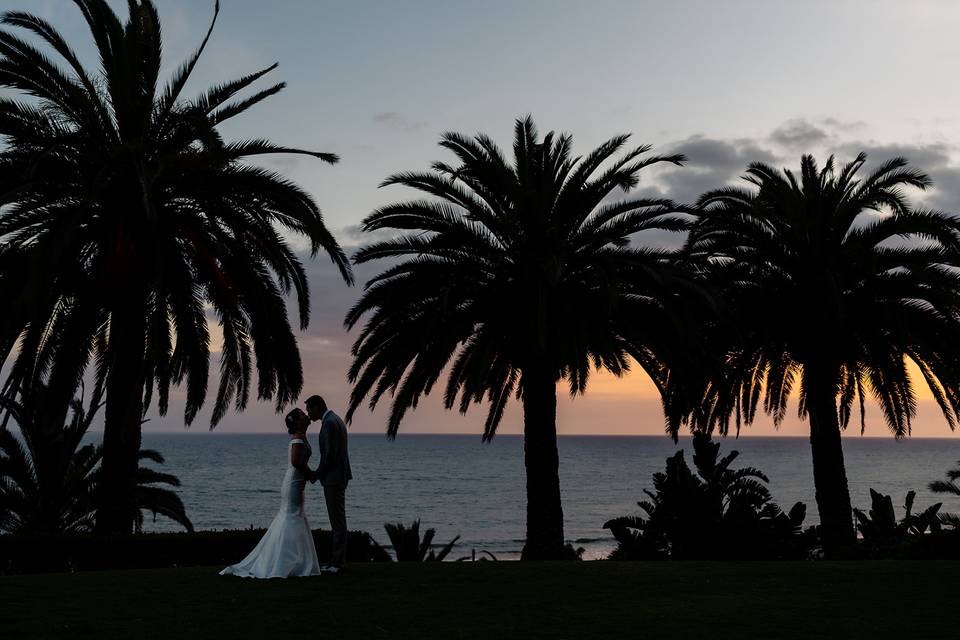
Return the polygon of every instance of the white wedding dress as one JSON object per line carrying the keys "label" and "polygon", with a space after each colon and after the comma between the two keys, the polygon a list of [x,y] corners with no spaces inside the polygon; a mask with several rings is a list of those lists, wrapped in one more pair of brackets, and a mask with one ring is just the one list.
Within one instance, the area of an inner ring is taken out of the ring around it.
{"label": "white wedding dress", "polygon": [[[240,562],[222,570],[219,575],[232,575],[255,578],[281,578],[320,575],[320,567],[311,531],[303,509],[306,477],[289,462],[281,490],[281,504],[279,512],[260,541],[250,554]],[[306,447],[308,460],[311,453],[310,445],[302,439],[291,439],[289,447],[298,442]]]}

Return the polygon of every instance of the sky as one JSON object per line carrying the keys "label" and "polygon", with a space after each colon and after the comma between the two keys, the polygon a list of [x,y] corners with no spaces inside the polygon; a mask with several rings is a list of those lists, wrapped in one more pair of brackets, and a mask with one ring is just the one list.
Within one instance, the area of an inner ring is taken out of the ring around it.
{"label": "sky", "polygon": [[[286,90],[222,128],[227,139],[256,137],[341,155],[342,161],[333,167],[311,158],[281,156],[267,163],[304,186],[321,205],[327,224],[345,247],[354,248],[366,241],[358,223],[376,207],[412,196],[401,187],[377,188],[393,172],[425,169],[434,160],[451,160],[436,144],[442,131],[485,132],[509,148],[514,120],[531,113],[541,129],[572,133],[575,152],[583,153],[617,133],[632,133],[634,143],[651,143],[657,152],[685,152],[687,167],[644,174],[640,189],[688,202],[707,189],[735,182],[750,161],[797,167],[802,152],[850,160],[863,149],[874,162],[902,154],[934,177],[934,189],[914,197],[920,205],[960,212],[960,83],[955,81],[960,67],[960,3],[938,1],[650,2],[606,0],[420,1],[223,0],[217,27],[189,88],[195,91],[278,62],[281,66],[262,81],[287,81]],[[299,336],[306,377],[304,396],[320,392],[334,409],[345,409],[351,336],[342,327],[343,316],[360,291],[343,285],[324,256],[310,263],[312,326]],[[585,395],[572,400],[560,392],[557,430],[562,434],[661,434],[664,422],[656,391],[640,371],[620,379],[596,374]],[[157,0],[163,25],[166,71],[171,73],[201,40],[212,16],[213,0]],[[400,432],[481,433],[485,407],[475,407],[466,416],[443,410],[438,397],[429,397],[405,419]],[[54,22],[90,65],[96,64],[86,26],[70,0],[5,0],[3,8],[33,11]],[[229,413],[217,432],[272,431],[284,428],[272,405],[253,403],[244,414]],[[950,431],[925,392],[913,434],[944,437]],[[763,418],[742,435],[805,435],[808,427],[793,414],[778,431]],[[183,431],[178,395],[165,418],[151,413],[146,430]],[[383,432],[386,411],[356,413],[353,431]],[[522,414],[514,402],[501,425],[502,433],[522,432]],[[868,437],[888,435],[877,407],[868,408]],[[361,283],[376,272],[366,267],[356,272]],[[206,432],[205,413],[190,429]],[[126,2],[111,3],[125,16]]]}

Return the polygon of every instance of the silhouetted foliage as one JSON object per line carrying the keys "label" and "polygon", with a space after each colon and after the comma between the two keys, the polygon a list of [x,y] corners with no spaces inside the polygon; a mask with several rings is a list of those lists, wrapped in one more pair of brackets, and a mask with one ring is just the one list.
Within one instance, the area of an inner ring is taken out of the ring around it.
{"label": "silhouetted foliage", "polygon": [[445,374],[444,406],[466,412],[472,403],[490,402],[483,438],[493,438],[511,395],[523,401],[527,484],[527,532],[524,558],[549,559],[565,557],[556,439],[556,384],[565,379],[573,396],[584,391],[592,368],[603,368],[619,376],[628,370],[632,357],[666,389],[671,385],[666,366],[680,362],[691,336],[699,335],[686,313],[692,288],[666,250],[631,248],[630,236],[649,229],[683,230],[688,222],[667,200],[626,197],[622,193],[637,185],[642,168],[661,163],[681,164],[682,155],[649,156],[646,144],[615,158],[630,136],[616,136],[582,157],[571,156],[572,137],[551,132],[541,139],[531,118],[516,122],[512,160],[507,158],[489,137],[445,133],[439,145],[456,155],[457,164],[433,163],[431,171],[396,174],[382,184],[407,186],[434,197],[385,206],[364,219],[365,231],[393,230],[400,235],[362,247],[354,257],[357,264],[387,259],[394,264],[368,282],[362,297],[345,319],[349,328],[366,321],[354,345],[349,378],[354,385],[347,418],[367,399],[372,408],[387,394],[394,396],[386,433],[395,437],[404,416]]}
{"label": "silhouetted foliage", "polygon": [[854,509],[858,529],[865,543],[889,543],[901,541],[908,536],[924,535],[928,532],[939,533],[942,528],[939,513],[942,503],[937,503],[918,513],[913,513],[913,504],[917,493],[912,490],[907,493],[904,505],[905,515],[901,520],[897,520],[891,497],[880,493],[870,488],[871,507],[868,513],[858,509]]}
{"label": "silhouetted foliage", "polygon": [[[10,429],[0,430],[0,530],[12,533],[74,533],[92,530],[101,473],[102,448],[94,444],[80,445],[102,403],[96,390],[86,408],[82,397],[74,400],[69,421],[58,428],[48,428],[43,421],[43,405],[50,391],[45,386],[38,384],[30,391],[21,393],[19,401],[0,397],[0,405],[15,422],[19,431],[19,437]],[[135,511],[132,515],[137,532],[141,530],[145,511],[170,518],[189,531],[194,529],[179,496],[162,485],[177,487],[181,484],[176,477],[139,465],[135,490]],[[156,450],[140,450],[138,462],[150,461],[161,465],[165,460]]]}
{"label": "silhouetted foliage", "polygon": [[[247,528],[230,530],[158,533],[140,533],[135,535],[89,534],[62,535],[34,534],[0,536],[0,574],[89,570],[205,566],[226,566],[243,558],[265,533],[264,529]],[[348,531],[347,562],[391,562],[392,558],[374,542],[368,532]],[[312,533],[319,561],[324,564],[330,561],[331,535],[329,530],[314,529]]]}
{"label": "silhouetted foliage", "polygon": [[904,158],[888,159],[866,176],[858,176],[867,158],[862,153],[852,162],[836,169],[832,156],[821,169],[811,156],[802,156],[800,174],[752,163],[743,178],[756,189],[728,187],[705,193],[698,201],[699,217],[688,238],[687,255],[729,304],[736,322],[733,330],[720,331],[711,343],[726,354],[727,365],[705,385],[702,401],[693,406],[685,419],[702,429],[728,432],[730,422],[751,424],[760,406],[779,424],[784,420],[792,391],[799,390],[799,416],[809,418],[816,493],[825,546],[830,549],[853,544],[855,535],[840,435],[859,405],[861,431],[865,428],[865,397],[872,394],[896,437],[908,435],[917,404],[914,383],[907,371],[908,360],[915,363],[952,429],[960,412],[960,276],[960,222],[951,214],[913,209],[905,196],[905,188],[925,189],[932,183],[927,175],[910,167]]}
{"label": "silhouetted foliage", "polygon": [[443,561],[449,554],[460,537],[459,535],[442,547],[439,552],[435,552],[431,546],[436,533],[435,529],[430,528],[425,531],[422,538],[420,532],[420,521],[416,520],[408,527],[401,523],[385,523],[384,528],[390,540],[397,562],[412,562]]}
{"label": "silhouetted foliage", "polygon": [[[930,490],[936,493],[945,493],[960,496],[960,484],[956,481],[960,480],[960,461],[957,468],[951,469],[946,472],[946,480],[940,480],[932,482],[928,485]],[[950,513],[941,513],[939,515],[942,522],[956,529],[960,532],[960,514]]]}
{"label": "silhouetted foliage", "polygon": [[937,493],[947,493],[960,496],[960,484],[957,483],[960,478],[960,461],[958,461],[957,468],[951,469],[946,472],[946,480],[940,480],[932,482],[928,485],[930,490]]}
{"label": "silhouetted foliage", "polygon": [[801,528],[806,512],[804,503],[797,502],[786,514],[774,503],[766,486],[768,479],[760,470],[750,467],[733,469],[729,466],[739,456],[736,450],[719,459],[720,443],[711,441],[708,435],[696,433],[693,438],[695,472],[688,467],[682,449],[666,460],[666,472],[655,473],[653,479],[654,491],[644,490],[650,499],[637,503],[647,516],[631,516],[616,518],[605,523],[604,528],[610,529],[619,544],[609,558],[619,560],[663,559],[778,558],[804,557],[813,540],[811,532],[802,533]]}
{"label": "silhouetted foliage", "polygon": [[[225,142],[218,127],[283,89],[283,82],[248,95],[242,94],[276,65],[208,89],[189,100],[182,94],[207,44],[219,11],[219,1],[203,42],[165,84],[161,77],[161,24],[152,0],[130,0],[128,21],[124,24],[105,0],[74,0],[93,37],[101,67],[86,70],[63,36],[43,18],[18,11],[2,14],[0,34],[0,86],[8,95],[0,100],[0,294],[6,309],[0,328],[0,357],[13,360],[6,389],[8,393],[44,374],[51,387],[51,423],[62,422],[77,384],[91,361],[106,390],[102,499],[97,528],[122,533],[133,529],[132,505],[140,444],[140,422],[156,390],[159,414],[167,413],[170,384],[186,386],[184,422],[192,423],[207,395],[210,343],[208,320],[218,322],[223,336],[219,380],[211,426],[216,425],[231,405],[244,410],[251,394],[253,370],[257,371],[256,397],[275,400],[278,409],[297,398],[303,379],[300,357],[283,296],[294,291],[302,329],[307,325],[310,306],[305,270],[287,239],[289,234],[307,237],[313,255],[326,250],[346,281],[352,280],[348,260],[325,225],[312,196],[278,174],[246,161],[271,153],[305,154],[332,163],[336,155],[279,146],[261,138]],[[56,54],[56,61],[16,33],[33,36]]]}

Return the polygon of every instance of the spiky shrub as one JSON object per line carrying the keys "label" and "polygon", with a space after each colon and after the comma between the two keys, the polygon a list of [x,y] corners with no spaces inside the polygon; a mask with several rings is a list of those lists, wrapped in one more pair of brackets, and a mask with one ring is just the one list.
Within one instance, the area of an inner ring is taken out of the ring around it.
{"label": "spiky shrub", "polygon": [[[29,391],[22,392],[18,401],[0,397],[0,405],[16,426],[19,435],[9,428],[0,430],[0,530],[10,533],[27,534],[80,533],[92,530],[99,492],[98,485],[103,481],[101,472],[102,448],[94,444],[81,444],[102,403],[96,390],[86,408],[82,397],[72,402],[72,413],[67,423],[51,429],[44,421],[43,404],[50,392],[46,387],[39,385]],[[180,487],[180,481],[174,477],[138,463],[132,518],[137,531],[142,530],[145,512],[162,515],[193,532],[193,527],[179,496],[167,487]],[[163,456],[155,450],[140,450],[137,463],[150,461],[160,465],[164,462]]]}
{"label": "spiky shrub", "polygon": [[430,528],[425,531],[422,538],[420,532],[420,520],[416,520],[409,526],[399,523],[385,523],[384,528],[394,550],[396,562],[412,562],[443,561],[449,554],[459,539],[459,535],[442,547],[439,552],[435,552],[431,546],[436,533],[435,529]]}
{"label": "spiky shrub", "polygon": [[906,494],[904,505],[904,517],[898,520],[895,512],[891,496],[882,494],[870,488],[871,504],[869,511],[865,512],[859,509],[854,509],[858,530],[867,545],[880,545],[904,542],[908,537],[940,532],[942,528],[942,521],[939,513],[942,503],[936,503],[920,512],[914,513],[913,509],[916,493],[913,489]]}
{"label": "spiky shrub", "polygon": [[604,528],[610,529],[619,545],[609,557],[619,560],[659,559],[781,558],[802,557],[812,540],[800,531],[806,513],[805,504],[798,502],[786,514],[774,503],[766,486],[768,479],[760,470],[748,467],[733,470],[730,465],[739,455],[736,450],[719,459],[720,444],[700,432],[693,437],[694,469],[688,467],[682,449],[666,460],[666,471],[653,475],[653,490],[644,490],[649,499],[637,503],[646,515],[621,517],[605,522]]}
{"label": "spiky shrub", "polygon": [[[283,295],[295,291],[301,327],[308,325],[309,299],[305,270],[289,242],[289,236],[306,236],[313,254],[325,250],[349,282],[349,262],[326,227],[312,197],[284,177],[249,162],[265,154],[295,153],[335,163],[336,155],[283,147],[261,139],[224,141],[220,126],[283,89],[283,82],[247,95],[245,91],[277,65],[211,88],[188,100],[182,94],[211,36],[220,5],[201,44],[166,83],[161,79],[161,24],[152,0],[131,0],[125,24],[105,0],[74,0],[93,37],[100,67],[86,69],[63,36],[46,20],[23,12],[6,12],[0,20],[0,88],[8,93],[0,101],[0,293],[7,307],[0,325],[0,358],[11,359],[8,393],[45,375],[52,391],[47,422],[59,424],[91,358],[106,390],[105,427],[98,530],[123,533],[132,530],[141,420],[156,390],[158,412],[166,413],[171,384],[185,385],[185,423],[193,422],[207,395],[211,338],[207,323],[218,323],[223,336],[219,383],[210,426],[216,425],[231,405],[242,411],[251,395],[253,370],[257,373],[256,395],[281,407],[297,397],[303,382],[301,362]],[[56,55],[56,61],[20,35],[33,37]]]}
{"label": "spiky shrub", "polygon": [[[955,496],[960,496],[960,484],[957,483],[960,478],[960,461],[955,469],[949,469],[946,473],[946,480],[940,480],[929,483],[929,489],[935,493],[942,493],[951,494]],[[952,513],[939,513],[940,520],[960,533],[960,514]]]}
{"label": "spiky shrub", "polygon": [[957,483],[960,481],[960,461],[958,461],[956,468],[950,469],[946,472],[946,480],[937,480],[929,484],[929,489],[936,493],[945,493],[960,496],[960,484]]}

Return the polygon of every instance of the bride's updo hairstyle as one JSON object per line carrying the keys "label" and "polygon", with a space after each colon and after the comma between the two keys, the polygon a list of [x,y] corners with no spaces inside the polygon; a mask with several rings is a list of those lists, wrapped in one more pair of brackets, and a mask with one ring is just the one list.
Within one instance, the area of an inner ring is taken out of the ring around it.
{"label": "bride's updo hairstyle", "polygon": [[310,420],[303,410],[299,408],[295,408],[288,413],[285,418],[285,422],[288,432],[289,433],[293,433],[301,429],[301,426],[304,420]]}

